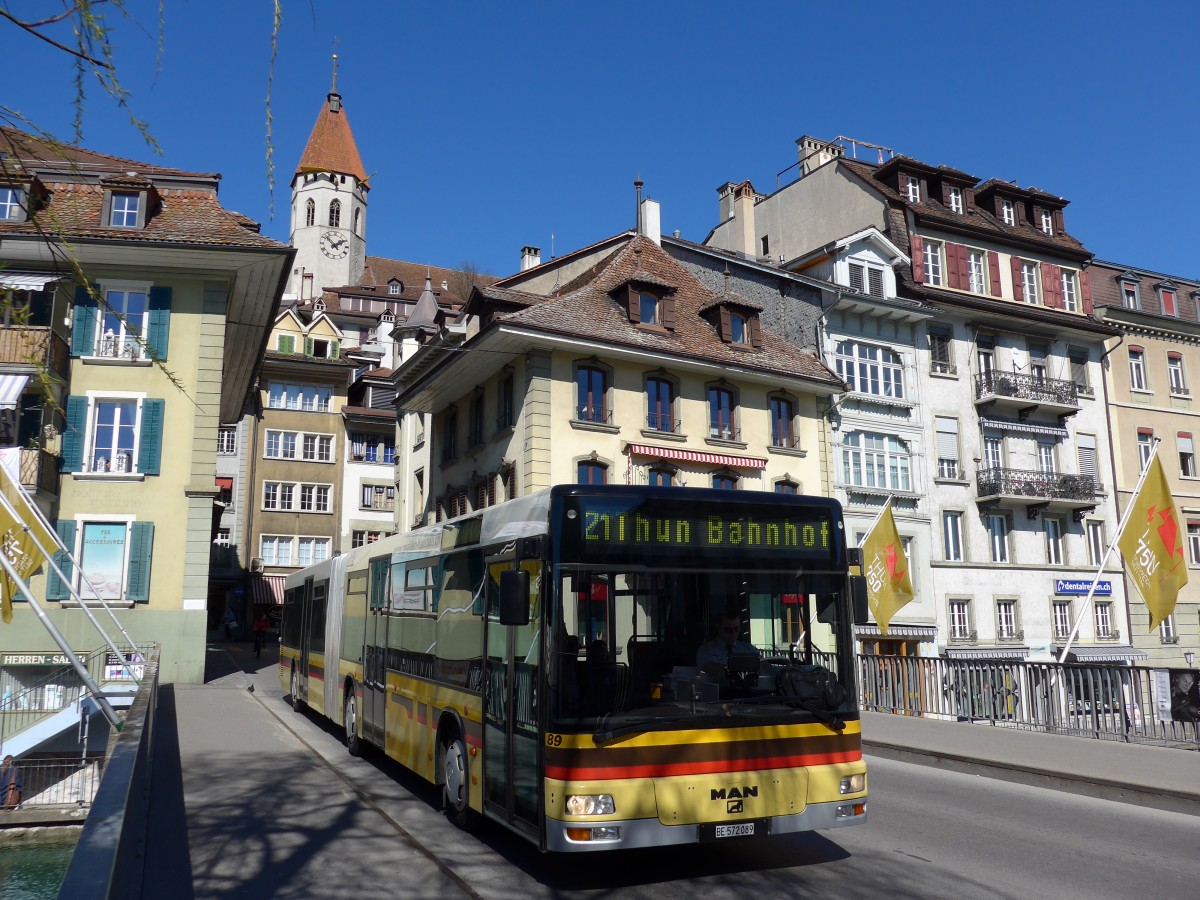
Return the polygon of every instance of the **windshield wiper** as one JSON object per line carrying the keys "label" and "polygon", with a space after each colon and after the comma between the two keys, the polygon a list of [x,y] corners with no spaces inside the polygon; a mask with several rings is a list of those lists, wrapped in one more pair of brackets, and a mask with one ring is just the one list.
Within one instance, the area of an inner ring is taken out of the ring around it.
{"label": "windshield wiper", "polygon": [[676,722],[694,718],[696,716],[689,714],[677,714],[673,715],[647,717],[635,720],[607,729],[600,727],[593,733],[593,740],[598,745],[610,742],[620,737],[639,732],[645,731],[656,725]]}

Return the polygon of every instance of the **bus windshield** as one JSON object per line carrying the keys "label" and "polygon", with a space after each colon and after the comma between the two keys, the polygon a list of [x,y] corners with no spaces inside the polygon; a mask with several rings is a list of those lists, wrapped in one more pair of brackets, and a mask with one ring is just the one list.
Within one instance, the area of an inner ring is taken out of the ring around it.
{"label": "bus windshield", "polygon": [[[596,728],[608,731],[645,722],[650,728],[715,716],[826,717],[852,704],[850,673],[837,664],[839,646],[849,640],[848,606],[843,600],[846,578],[830,572],[776,571],[760,568],[658,568],[561,565],[555,574],[560,602],[550,633],[549,697],[552,726],[563,730]],[[797,677],[816,683],[827,695],[816,703],[798,693]]]}

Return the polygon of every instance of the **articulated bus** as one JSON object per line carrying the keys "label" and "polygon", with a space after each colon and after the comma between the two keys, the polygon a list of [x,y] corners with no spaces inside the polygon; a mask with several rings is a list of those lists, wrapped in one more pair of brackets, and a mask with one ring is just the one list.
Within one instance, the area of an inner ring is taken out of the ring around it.
{"label": "articulated bus", "polygon": [[[352,755],[371,745],[441,788],[446,814],[461,828],[489,819],[520,833],[546,852],[594,851],[744,839],[865,823],[866,770],[861,750],[852,625],[866,620],[865,587],[851,577],[840,505],[828,498],[687,488],[564,485],[360,547],[287,577],[281,635],[280,678],[296,709],[306,706],[341,726]],[[734,617],[741,641],[717,668],[699,666],[698,650]]]}

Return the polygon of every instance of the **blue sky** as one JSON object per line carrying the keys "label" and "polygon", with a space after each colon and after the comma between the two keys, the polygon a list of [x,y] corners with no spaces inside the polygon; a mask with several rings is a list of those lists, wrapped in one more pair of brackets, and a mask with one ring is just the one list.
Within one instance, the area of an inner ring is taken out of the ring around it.
{"label": "blue sky", "polygon": [[[899,3],[727,2],[440,2],[286,0],[271,93],[276,174],[273,221],[266,172],[265,110],[272,11],[270,0],[166,0],[162,68],[156,71],[158,0],[128,0],[139,23],[116,26],[117,61],[134,113],[147,120],[164,153],[157,159],[107,96],[89,84],[83,143],[95,150],[187,169],[222,172],[222,202],[262,222],[264,234],[287,241],[290,179],[329,85],[334,37],[340,59],[339,85],[366,169],[373,174],[367,229],[368,253],[449,267],[468,261],[495,275],[511,274],[526,243],[561,254],[633,225],[635,176],[662,205],[662,228],[700,242],[716,222],[718,185],[747,178],[763,193],[775,189],[777,173],[795,163],[798,136],[848,136],[976,175],[1016,181],[1067,197],[1067,227],[1099,257],[1185,277],[1200,277],[1192,221],[1200,191],[1190,165],[1197,143],[1195,54],[1200,5],[1147,0],[1133,6],[1111,2]],[[2,102],[61,137],[71,135],[72,66],[61,54],[0,24],[8,53]]]}

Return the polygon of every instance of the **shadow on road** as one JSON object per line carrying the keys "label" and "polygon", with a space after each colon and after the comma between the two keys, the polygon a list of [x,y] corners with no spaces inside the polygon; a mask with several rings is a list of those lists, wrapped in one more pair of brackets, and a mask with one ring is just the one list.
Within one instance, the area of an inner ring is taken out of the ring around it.
{"label": "shadow on road", "polygon": [[143,894],[147,897],[157,896],[158,885],[169,884],[173,886],[171,896],[180,900],[193,899],[190,853],[182,776],[179,735],[174,689],[172,685],[163,685],[158,692],[154,757],[145,854],[146,858],[143,880]]}

